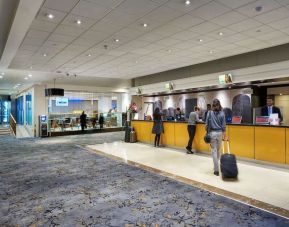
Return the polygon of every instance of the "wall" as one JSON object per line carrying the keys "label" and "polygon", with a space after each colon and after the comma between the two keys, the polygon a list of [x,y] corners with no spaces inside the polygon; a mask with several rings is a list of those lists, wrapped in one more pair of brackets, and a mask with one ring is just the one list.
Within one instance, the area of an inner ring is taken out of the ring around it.
{"label": "wall", "polygon": [[[171,107],[175,109],[178,107],[183,111],[181,112],[185,112],[185,101],[186,99],[197,98],[198,100],[198,106],[203,110],[207,109],[206,108],[206,104],[211,103],[214,98],[218,98],[220,100],[223,107],[232,108],[232,102],[234,97],[239,94],[244,94],[244,91],[248,91],[247,87],[246,89],[240,89],[224,90],[208,92],[192,93],[188,94],[174,95],[151,97],[133,96],[131,101],[136,103],[139,109],[139,119],[143,119],[145,111],[142,107],[144,106],[144,102],[154,102],[159,100],[162,101],[163,107],[163,109],[167,109]],[[250,94],[247,95],[250,97]]]}
{"label": "wall", "polygon": [[283,123],[285,124],[289,124],[289,112],[288,114],[289,106],[289,95],[281,95],[283,96],[278,95],[280,96],[275,96],[275,105],[279,107],[280,108],[281,108],[283,115]]}

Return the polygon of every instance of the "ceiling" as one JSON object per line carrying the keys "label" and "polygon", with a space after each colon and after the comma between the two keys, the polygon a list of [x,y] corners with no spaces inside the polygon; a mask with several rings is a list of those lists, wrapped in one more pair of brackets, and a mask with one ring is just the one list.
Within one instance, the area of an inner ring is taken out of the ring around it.
{"label": "ceiling", "polygon": [[[32,19],[15,53],[8,66],[10,70],[24,70],[32,72],[70,74],[76,74],[80,78],[92,77],[97,78],[103,77],[107,78],[128,79],[195,64],[277,45],[289,42],[289,0],[191,0],[189,5],[185,5],[185,0],[45,0]],[[49,19],[47,14],[52,14],[55,18]],[[77,24],[76,20],[81,20],[81,24]],[[146,23],[147,27],[142,26]]]}

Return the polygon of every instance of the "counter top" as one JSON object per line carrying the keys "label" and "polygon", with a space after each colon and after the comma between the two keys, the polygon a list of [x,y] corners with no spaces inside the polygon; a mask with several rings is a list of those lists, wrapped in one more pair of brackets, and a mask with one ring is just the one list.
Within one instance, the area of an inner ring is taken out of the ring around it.
{"label": "counter top", "polygon": [[[227,123],[226,125],[243,126],[248,126],[265,127],[276,127],[285,128],[289,128],[289,125],[288,124],[274,125],[270,125],[254,124],[247,123],[237,124],[231,123]],[[183,123],[187,124],[187,121],[162,121],[165,123]],[[153,120],[131,120],[134,121],[138,121],[153,122]],[[199,122],[196,124],[204,124],[204,122]]]}

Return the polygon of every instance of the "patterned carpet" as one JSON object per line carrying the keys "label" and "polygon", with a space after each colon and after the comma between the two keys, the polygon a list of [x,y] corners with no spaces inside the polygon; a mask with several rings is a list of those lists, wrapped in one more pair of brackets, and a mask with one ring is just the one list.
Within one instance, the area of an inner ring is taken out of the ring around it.
{"label": "patterned carpet", "polygon": [[123,132],[62,137],[43,139],[16,139],[6,136],[0,138],[0,226],[128,226],[220,226],[224,227],[245,226],[262,226],[266,227],[281,226],[289,226],[289,221],[285,219],[205,191],[175,181],[114,160],[91,153],[76,146],[83,144],[92,144],[115,141],[123,138]]}

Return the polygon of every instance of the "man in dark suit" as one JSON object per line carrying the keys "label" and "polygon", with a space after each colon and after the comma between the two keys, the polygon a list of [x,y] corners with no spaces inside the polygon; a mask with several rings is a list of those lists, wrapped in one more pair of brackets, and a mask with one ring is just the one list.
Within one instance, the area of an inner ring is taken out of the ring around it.
{"label": "man in dark suit", "polygon": [[264,116],[270,116],[270,114],[278,114],[278,117],[281,123],[283,120],[283,118],[281,112],[279,108],[273,105],[274,103],[273,98],[271,97],[267,97],[267,101],[266,99],[267,105],[263,107],[262,107],[261,111],[261,115]]}

